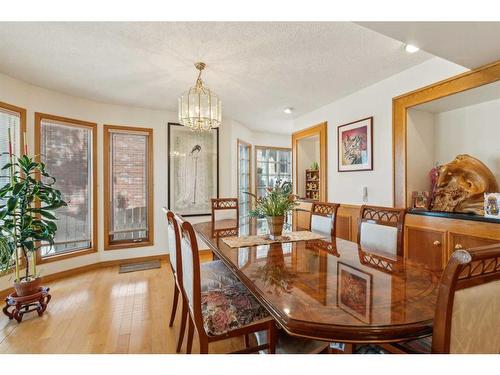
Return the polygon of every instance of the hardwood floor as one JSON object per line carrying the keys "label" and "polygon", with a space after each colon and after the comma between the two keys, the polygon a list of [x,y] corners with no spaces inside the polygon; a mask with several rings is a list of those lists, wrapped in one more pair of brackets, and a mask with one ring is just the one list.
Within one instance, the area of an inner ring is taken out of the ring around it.
{"label": "hardwood floor", "polygon": [[[172,328],[168,327],[173,293],[173,280],[169,264],[165,260],[158,269],[119,274],[117,266],[99,269],[48,283],[51,289],[52,299],[43,317],[38,317],[36,313],[27,314],[21,324],[10,320],[2,314],[0,318],[0,353],[174,353],[180,322],[180,306],[178,306],[176,321]],[[244,340],[239,338],[211,344],[210,353],[225,353],[244,348]],[[195,334],[192,353],[198,353],[198,342]],[[186,337],[181,352],[185,352]]]}

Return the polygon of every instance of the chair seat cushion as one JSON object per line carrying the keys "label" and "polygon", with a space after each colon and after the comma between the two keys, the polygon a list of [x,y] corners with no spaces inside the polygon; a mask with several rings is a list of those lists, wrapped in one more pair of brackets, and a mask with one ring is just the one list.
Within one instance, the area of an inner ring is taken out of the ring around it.
{"label": "chair seat cushion", "polygon": [[223,288],[225,286],[240,282],[237,278],[224,264],[220,259],[215,261],[207,262],[201,264],[201,291],[203,292],[211,290]]}
{"label": "chair seat cushion", "polygon": [[207,335],[218,336],[228,332],[256,322],[265,319],[269,317],[267,310],[258,302],[243,284],[238,282],[218,289],[202,292],[201,297],[201,304],[205,330]]}

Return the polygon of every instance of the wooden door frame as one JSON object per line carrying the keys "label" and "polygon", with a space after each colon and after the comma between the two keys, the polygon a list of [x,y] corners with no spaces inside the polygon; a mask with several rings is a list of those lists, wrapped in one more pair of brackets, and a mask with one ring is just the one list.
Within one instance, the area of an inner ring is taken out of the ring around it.
{"label": "wooden door frame", "polygon": [[410,207],[407,191],[407,110],[412,107],[451,95],[492,83],[500,80],[500,60],[495,62],[433,84],[397,97],[393,98],[393,203],[394,207]]}
{"label": "wooden door frame", "polygon": [[292,176],[294,193],[297,194],[298,170],[297,158],[298,154],[297,142],[302,139],[317,135],[319,136],[320,148],[320,178],[319,201],[326,202],[328,201],[328,188],[327,190],[328,182],[327,180],[328,176],[328,162],[327,158],[328,148],[327,132],[328,124],[326,121],[307,128],[293,133],[292,136],[292,159],[293,171]]}

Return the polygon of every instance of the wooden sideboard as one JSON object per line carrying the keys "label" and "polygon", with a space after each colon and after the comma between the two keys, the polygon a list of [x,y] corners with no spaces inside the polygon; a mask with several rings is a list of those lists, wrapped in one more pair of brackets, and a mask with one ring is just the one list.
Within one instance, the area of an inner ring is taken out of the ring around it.
{"label": "wooden sideboard", "polygon": [[[421,263],[432,270],[439,271],[443,270],[452,253],[456,250],[500,243],[500,222],[490,222],[459,219],[451,217],[437,217],[411,213],[407,213],[405,217],[404,234],[404,258]],[[337,236],[341,238],[355,242],[357,241],[360,206],[354,205],[341,205],[337,214]],[[309,227],[312,201],[301,201],[294,213],[294,218],[300,227]]]}
{"label": "wooden sideboard", "polygon": [[422,263],[429,267],[430,269],[438,271],[443,270],[452,253],[456,250],[488,245],[496,243],[500,243],[500,223],[478,221],[458,219],[447,217],[437,217],[408,213],[405,218],[404,235],[404,254],[405,258]]}

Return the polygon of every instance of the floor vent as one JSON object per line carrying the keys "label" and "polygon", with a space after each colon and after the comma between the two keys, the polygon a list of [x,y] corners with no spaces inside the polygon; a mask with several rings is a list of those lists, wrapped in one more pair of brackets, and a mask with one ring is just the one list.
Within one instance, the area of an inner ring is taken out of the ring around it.
{"label": "floor vent", "polygon": [[145,270],[152,269],[161,268],[161,265],[159,260],[154,260],[150,261],[142,262],[135,263],[121,264],[119,268],[119,273],[126,273]]}

